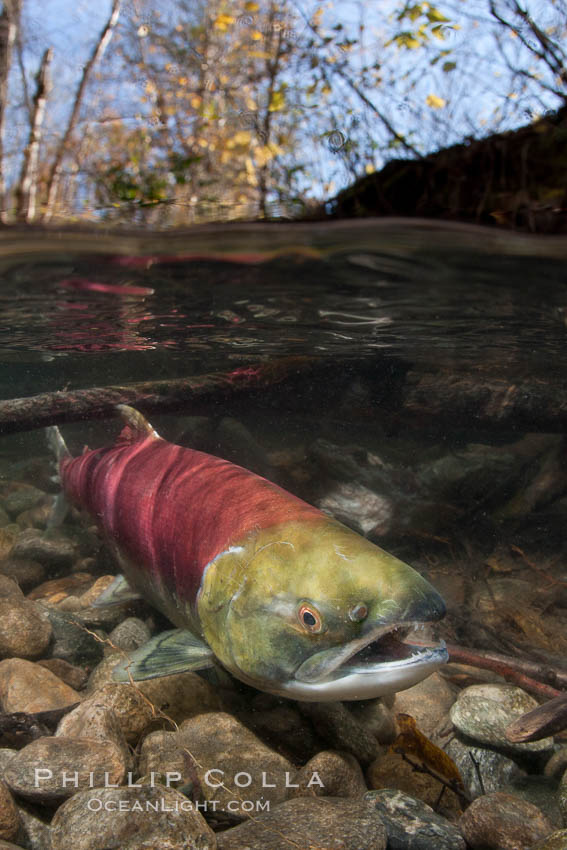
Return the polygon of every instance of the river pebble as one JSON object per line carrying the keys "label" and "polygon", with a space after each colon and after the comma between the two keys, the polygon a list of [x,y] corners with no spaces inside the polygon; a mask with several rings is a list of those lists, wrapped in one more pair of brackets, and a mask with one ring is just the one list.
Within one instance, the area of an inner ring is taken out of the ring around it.
{"label": "river pebble", "polygon": [[451,789],[446,789],[438,804],[439,795],[442,787],[438,780],[429,774],[416,771],[411,764],[402,758],[402,755],[389,750],[375,760],[368,768],[366,772],[366,778],[370,789],[395,789],[421,801],[427,805],[433,807],[445,817],[454,818],[460,814],[461,806],[458,796]]}
{"label": "river pebble", "polygon": [[532,753],[550,750],[553,746],[553,739],[549,738],[527,743],[510,743],[505,736],[505,731],[508,725],[519,717],[537,707],[538,703],[526,692],[512,685],[488,684],[472,685],[462,691],[450,712],[451,720],[458,731],[475,741],[513,753]]}
{"label": "river pebble", "polygon": [[500,790],[527,801],[537,807],[548,819],[556,830],[564,825],[558,799],[558,780],[538,775],[517,776],[509,785],[503,786]]}
{"label": "river pebble", "polygon": [[5,840],[0,840],[0,850],[23,850],[23,849],[20,845],[16,845],[10,842],[4,841]]}
{"label": "river pebble", "polygon": [[173,731],[158,730],[149,733],[143,740],[140,749],[138,771],[139,776],[147,776],[153,774],[180,773],[182,783],[190,783],[192,776],[192,765],[185,753],[179,746],[177,734]]}
{"label": "river pebble", "polygon": [[[96,703],[87,704],[86,709],[81,714],[77,714],[77,708],[62,718],[56,731],[56,737],[84,739],[113,743],[121,752],[124,765],[129,771],[132,767],[132,760],[127,743],[115,713],[111,709]],[[82,705],[78,705],[78,709],[82,709]]]}
{"label": "river pebble", "polygon": [[47,493],[32,485],[19,482],[12,482],[8,483],[9,491],[2,496],[2,506],[9,515],[14,518],[23,512],[29,510],[49,498]]}
{"label": "river pebble", "polygon": [[217,844],[215,835],[199,812],[191,810],[191,801],[172,788],[157,786],[143,788],[93,789],[82,791],[63,804],[56,813],[52,823],[51,840],[51,850],[96,850],[113,847],[123,850],[208,850],[216,850]]}
{"label": "river pebble", "polygon": [[[157,715],[163,713],[177,723],[187,718],[204,712],[218,710],[223,706],[218,691],[196,673],[188,672],[137,682],[135,687],[150,701]],[[87,692],[91,693],[109,682],[113,683],[112,672],[119,661],[115,653],[105,658],[92,673],[87,686]]]}
{"label": "river pebble", "polygon": [[0,559],[5,559],[10,556],[19,533],[19,526],[11,523],[0,528]]}
{"label": "river pebble", "polygon": [[356,721],[360,724],[382,744],[391,744],[394,740],[397,733],[395,719],[392,710],[381,699],[368,700],[359,704],[352,702],[349,706],[349,710]]}
{"label": "river pebble", "polygon": [[562,776],[557,795],[559,807],[563,818],[564,824],[567,828],[567,769]]}
{"label": "river pebble", "polygon": [[150,640],[151,634],[147,625],[140,619],[136,617],[128,617],[116,626],[109,634],[108,643],[104,648],[105,654],[116,651],[115,647],[126,652],[132,652],[143,645]]}
{"label": "river pebble", "polygon": [[289,797],[306,796],[326,796],[359,799],[368,789],[360,765],[352,755],[329,750],[319,752],[304,765],[298,772],[293,782],[299,787],[292,789]]}
{"label": "river pebble", "polygon": [[268,801],[271,808],[287,798],[291,784],[295,782],[296,771],[291,762],[273,751],[233,716],[222,712],[212,712],[185,720],[181,725],[177,734],[178,747],[185,748],[195,764],[195,768],[205,800],[218,800],[218,809],[246,816],[246,808],[241,801]]}
{"label": "river pebble", "polygon": [[0,573],[0,599],[12,598],[23,599],[24,595],[17,582],[13,579]]}
{"label": "river pebble", "polygon": [[462,778],[468,794],[472,798],[503,790],[506,785],[515,779],[524,775],[524,771],[510,758],[503,754],[494,750],[473,746],[462,741],[456,735],[444,748],[457,767]]}
{"label": "river pebble", "polygon": [[380,817],[366,802],[323,797],[313,798],[295,798],[276,806],[268,812],[254,815],[254,819],[221,833],[217,836],[218,850],[290,850],[290,846],[302,848],[340,848],[346,850],[385,850],[387,842],[386,830]]}
{"label": "river pebble", "polygon": [[318,752],[320,748],[316,740],[310,721],[291,705],[277,705],[273,708],[263,711],[254,710],[237,714],[240,719],[270,746],[301,762]]}
{"label": "river pebble", "polygon": [[50,839],[50,825],[44,820],[34,811],[28,809],[27,804],[21,804],[18,807],[22,828],[17,840],[28,850],[51,850]]}
{"label": "river pebble", "polygon": [[567,850],[567,829],[562,830],[559,830],[552,833],[542,840],[535,843],[529,850]]}
{"label": "river pebble", "polygon": [[18,833],[20,825],[20,819],[17,807],[7,786],[4,782],[0,780],[0,839],[10,840],[16,837]]}
{"label": "river pebble", "polygon": [[15,659],[0,660],[0,704],[5,713],[20,712],[33,713],[62,708],[80,701],[81,696],[50,671],[39,665],[23,659]]}
{"label": "river pebble", "polygon": [[45,577],[45,567],[37,561],[27,559],[15,558],[5,558],[0,563],[0,574],[7,576],[15,580],[21,588],[23,592],[27,592],[41,583]]}
{"label": "river pebble", "polygon": [[63,659],[58,658],[42,659],[36,663],[49,670],[73,689],[80,690],[84,687],[87,681],[88,677],[87,673],[81,668],[71,664]]}
{"label": "river pebble", "polygon": [[150,723],[154,716],[154,712],[151,705],[135,685],[117,683],[109,683],[96,690],[78,706],[61,720],[57,731],[58,735],[69,735],[73,737],[92,737],[88,734],[94,717],[98,717],[101,710],[112,713],[116,720],[121,735],[131,744],[135,744],[143,731]]}
{"label": "river pebble", "polygon": [[400,692],[396,694],[392,711],[394,715],[401,713],[409,714],[415,719],[418,727],[427,737],[431,737],[438,725],[445,719],[456,699],[456,692],[438,672],[433,674],[411,688]]}
{"label": "river pebble", "polygon": [[123,750],[114,743],[89,739],[45,736],[34,741],[16,753],[5,769],[4,780],[13,792],[35,802],[46,803],[56,803],[88,787],[119,784],[125,779],[126,767]]}
{"label": "river pebble", "polygon": [[0,599],[0,657],[16,657],[30,659],[38,658],[44,654],[50,642],[52,635],[52,630],[49,621],[42,610],[33,602],[13,596],[8,598]]}
{"label": "river pebble", "polygon": [[[78,621],[75,615],[50,607],[45,608],[52,628],[54,640],[51,652],[52,657],[62,659],[72,664],[88,667],[93,667],[102,659],[104,645],[101,640],[97,639],[97,633],[94,634]],[[104,638],[105,634],[99,634],[98,637]]]}
{"label": "river pebble", "polygon": [[386,828],[388,839],[388,850],[465,850],[465,842],[458,828],[448,820],[438,814],[427,804],[408,795],[399,790],[388,788],[369,792],[363,798],[372,806],[382,819]]}
{"label": "river pebble", "polygon": [[538,808],[525,801],[506,793],[500,792],[476,798],[463,814],[458,824],[467,843],[472,850],[484,850],[489,847],[493,850],[529,850],[534,843],[546,837],[553,831],[554,827]]}
{"label": "river pebble", "polygon": [[20,532],[10,552],[10,557],[14,557],[35,560],[46,566],[53,567],[63,567],[71,565],[77,556],[78,550],[75,541],[66,536],[62,531],[55,529],[44,532],[34,529],[27,529]]}
{"label": "river pebble", "polygon": [[359,722],[343,703],[338,702],[322,703],[315,703],[297,702],[299,709],[304,715],[310,718],[318,735],[329,744],[330,748],[347,752],[353,755],[363,767],[374,761],[379,752],[379,745],[374,735]]}

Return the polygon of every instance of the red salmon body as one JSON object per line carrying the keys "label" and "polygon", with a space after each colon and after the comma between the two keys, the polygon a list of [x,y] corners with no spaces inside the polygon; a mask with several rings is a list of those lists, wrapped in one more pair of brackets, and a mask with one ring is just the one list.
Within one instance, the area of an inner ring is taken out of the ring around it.
{"label": "red salmon body", "polygon": [[163,584],[182,601],[194,603],[206,566],[229,547],[236,546],[253,531],[296,519],[317,523],[325,516],[318,510],[263,478],[229,462],[205,453],[177,446],[154,436],[131,436],[130,428],[113,447],[86,451],[77,458],[64,457],[61,462],[61,476],[65,492],[72,502],[95,517],[103,533],[156,584]]}

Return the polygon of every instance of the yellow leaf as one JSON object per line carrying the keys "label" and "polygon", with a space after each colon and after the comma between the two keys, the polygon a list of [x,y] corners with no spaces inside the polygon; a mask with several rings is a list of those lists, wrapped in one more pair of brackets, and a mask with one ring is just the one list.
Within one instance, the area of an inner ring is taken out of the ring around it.
{"label": "yellow leaf", "polygon": [[371,174],[375,172],[375,167],[373,164],[369,163],[367,165],[366,163],[365,170],[366,174]]}
{"label": "yellow leaf", "polygon": [[259,10],[259,5],[257,2],[253,2],[253,0],[249,0],[249,1],[245,3],[244,7],[245,11],[250,12],[254,12]]}
{"label": "yellow leaf", "polygon": [[419,729],[414,718],[407,714],[397,714],[396,718],[400,732],[390,748],[395,752],[401,753],[425,767],[433,774],[443,779],[459,793],[464,793],[464,784],[458,769],[454,762],[448,755],[429,740]]}
{"label": "yellow leaf", "polygon": [[201,97],[197,95],[193,95],[190,101],[192,107],[196,109],[197,108],[201,105],[202,101]]}
{"label": "yellow leaf", "polygon": [[282,110],[285,106],[285,93],[281,90],[274,91],[272,94],[268,109],[269,109],[269,112],[273,112]]}
{"label": "yellow leaf", "polygon": [[446,105],[446,100],[434,94],[429,94],[426,99],[426,104],[432,108],[437,109],[443,109]]}
{"label": "yellow leaf", "polygon": [[187,77],[179,77],[178,80],[179,85],[187,85],[188,81]]}
{"label": "yellow leaf", "polygon": [[262,39],[263,37],[262,33],[256,30],[251,33],[251,37],[253,41],[258,41]]}
{"label": "yellow leaf", "polygon": [[219,14],[213,23],[214,28],[222,31],[226,31],[229,25],[235,22],[234,17],[224,14]]}

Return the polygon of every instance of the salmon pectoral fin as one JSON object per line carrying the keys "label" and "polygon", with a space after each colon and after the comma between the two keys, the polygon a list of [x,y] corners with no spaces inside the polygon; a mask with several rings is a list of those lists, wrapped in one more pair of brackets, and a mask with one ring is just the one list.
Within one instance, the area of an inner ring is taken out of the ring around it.
{"label": "salmon pectoral fin", "polygon": [[208,645],[188,631],[179,629],[159,634],[138,649],[128,654],[128,658],[113,669],[113,680],[120,682],[140,681],[147,679],[162,677],[178,673],[204,669],[213,666],[214,655]]}

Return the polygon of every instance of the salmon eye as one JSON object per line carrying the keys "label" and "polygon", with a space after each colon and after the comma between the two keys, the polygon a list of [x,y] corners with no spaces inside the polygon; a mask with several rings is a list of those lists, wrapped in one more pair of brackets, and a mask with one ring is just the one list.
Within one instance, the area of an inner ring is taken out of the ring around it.
{"label": "salmon eye", "polygon": [[349,615],[350,619],[355,622],[360,622],[365,619],[368,615],[368,607],[363,603],[358,603],[350,610]]}
{"label": "salmon eye", "polygon": [[298,617],[301,624],[306,630],[312,633],[319,633],[322,629],[322,622],[319,613],[314,606],[302,602],[298,610]]}

